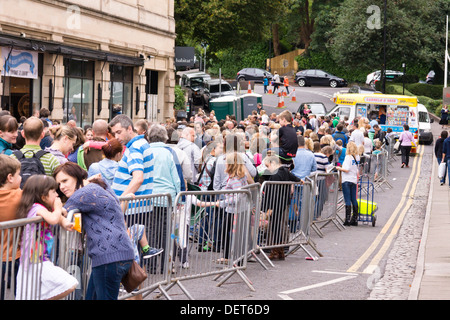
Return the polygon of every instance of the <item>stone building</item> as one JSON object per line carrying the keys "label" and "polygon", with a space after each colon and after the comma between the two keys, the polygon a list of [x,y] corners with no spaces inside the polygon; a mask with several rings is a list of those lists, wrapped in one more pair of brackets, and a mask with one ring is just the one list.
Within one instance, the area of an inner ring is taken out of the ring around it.
{"label": "stone building", "polygon": [[18,119],[22,116],[28,117],[41,108],[48,108],[51,112],[50,118],[65,122],[73,118],[81,128],[99,118],[109,120],[117,113],[127,114],[133,119],[147,119],[151,121],[162,121],[173,114],[175,78],[174,67],[175,28],[173,0],[73,0],[69,1],[47,0],[0,0],[0,68],[2,76],[0,85],[1,107],[11,112]]}

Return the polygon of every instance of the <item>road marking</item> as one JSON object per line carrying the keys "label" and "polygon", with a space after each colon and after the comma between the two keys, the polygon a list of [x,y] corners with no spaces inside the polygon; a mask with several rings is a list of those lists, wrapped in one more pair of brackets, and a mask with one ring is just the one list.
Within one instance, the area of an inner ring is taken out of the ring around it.
{"label": "road marking", "polygon": [[[350,267],[347,271],[350,272],[358,272],[359,269],[372,254],[378,246],[383,238],[390,228],[399,213],[403,207],[404,203],[409,196],[408,191],[415,176],[419,176],[420,171],[420,167],[418,167],[418,163],[421,162],[422,157],[424,148],[423,145],[419,145],[419,157],[416,157],[414,160],[412,171],[404,189],[400,202],[392,214],[388,221],[382,229],[376,238],[369,247],[360,258],[356,261],[354,265]],[[372,265],[370,268],[366,269],[367,271],[372,273],[375,268]],[[417,184],[417,179],[415,179],[415,185]],[[384,255],[384,250],[388,250],[383,248],[382,247]],[[411,190],[415,190],[415,186]]]}
{"label": "road marking", "polygon": [[414,174],[415,178],[409,193],[409,198],[400,215],[397,221],[388,237],[378,253],[372,260],[367,268],[362,272],[371,274],[377,268],[380,261],[387,251],[398,232],[400,228],[406,214],[411,206],[413,202],[412,196],[414,196],[420,174],[420,170],[423,157],[423,152],[424,148],[419,152],[418,170]]}
{"label": "road marking", "polygon": [[289,294],[305,291],[318,288],[321,287],[326,286],[353,279],[359,275],[352,274],[347,276],[342,277],[328,281],[315,284],[307,286],[289,290],[285,291],[279,293],[278,296],[284,300],[293,300],[293,298],[289,297]]}

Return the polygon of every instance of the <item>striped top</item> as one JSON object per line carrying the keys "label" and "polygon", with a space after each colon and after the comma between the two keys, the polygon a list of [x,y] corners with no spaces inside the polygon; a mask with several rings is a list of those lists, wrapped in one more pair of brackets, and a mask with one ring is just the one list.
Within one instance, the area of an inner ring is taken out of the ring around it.
{"label": "striped top", "polygon": [[318,152],[319,153],[314,153],[314,154],[316,161],[317,167],[317,171],[324,172],[326,172],[326,169],[329,164],[328,158],[325,154]]}
{"label": "striped top", "polygon": [[[52,176],[52,175],[54,171],[60,164],[59,160],[52,154],[50,153],[45,153],[40,159],[40,160],[44,167],[47,176]],[[25,152],[31,150],[35,153],[43,149],[38,145],[32,145],[26,144],[20,151],[23,153],[26,158],[30,158],[34,155],[30,152]],[[10,156],[16,159],[17,159],[15,155],[13,154]]]}
{"label": "striped top", "polygon": [[119,198],[129,185],[132,178],[132,173],[137,170],[143,171],[144,175],[144,181],[135,193],[136,196],[143,195],[148,195],[152,194],[153,188],[153,175],[154,157],[149,144],[143,135],[138,135],[129,141],[126,146],[126,149],[120,162],[119,163],[118,168],[115,174],[112,186],[113,191]]}

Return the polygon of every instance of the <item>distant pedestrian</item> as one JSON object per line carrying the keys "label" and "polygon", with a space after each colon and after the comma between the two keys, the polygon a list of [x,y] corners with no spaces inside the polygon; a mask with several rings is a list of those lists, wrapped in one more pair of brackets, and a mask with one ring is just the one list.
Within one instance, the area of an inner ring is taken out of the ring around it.
{"label": "distant pedestrian", "polygon": [[447,167],[447,173],[449,176],[449,187],[450,185],[450,137],[447,137],[444,141],[443,146],[442,157],[442,161],[446,161]]}
{"label": "distant pedestrian", "polygon": [[409,158],[413,143],[414,145],[415,143],[413,134],[409,131],[409,126],[405,124],[404,127],[403,125],[404,130],[400,135],[399,140],[401,143],[400,147],[401,151],[402,163],[401,168],[407,167],[408,169],[409,165]]}
{"label": "distant pedestrian", "polygon": [[267,76],[264,76],[263,82],[264,88],[264,93],[268,93],[268,89],[266,88],[268,88],[268,84],[269,84]]}
{"label": "distant pedestrian", "polygon": [[272,82],[273,84],[273,92],[274,94],[277,90],[280,84],[281,84],[279,75],[278,74],[276,70],[274,73],[274,74]]}
{"label": "distant pedestrian", "polygon": [[442,125],[442,129],[445,129],[447,127],[448,123],[448,106],[446,105],[444,105],[441,111],[441,119],[439,123],[440,124]]}
{"label": "distant pedestrian", "polygon": [[[448,131],[444,130],[443,132],[442,130],[440,137],[436,140],[435,144],[435,148],[434,150],[435,154],[438,164],[440,164],[443,160],[443,155],[442,157],[443,151],[443,145],[448,136]],[[445,173],[443,177],[440,181],[441,186],[442,185],[445,184],[446,176],[446,170]]]}
{"label": "distant pedestrian", "polygon": [[289,89],[289,80],[287,76],[285,76],[284,79],[283,83],[286,90],[287,94],[290,94]]}

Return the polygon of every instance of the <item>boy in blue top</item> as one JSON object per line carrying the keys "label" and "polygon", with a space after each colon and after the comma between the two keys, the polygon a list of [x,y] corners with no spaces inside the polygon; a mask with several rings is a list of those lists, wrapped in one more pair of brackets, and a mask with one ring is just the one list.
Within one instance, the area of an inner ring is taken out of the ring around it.
{"label": "boy in blue top", "polygon": [[264,93],[266,93],[269,91],[267,90],[268,84],[268,80],[267,76],[264,76],[263,82],[264,86]]}

